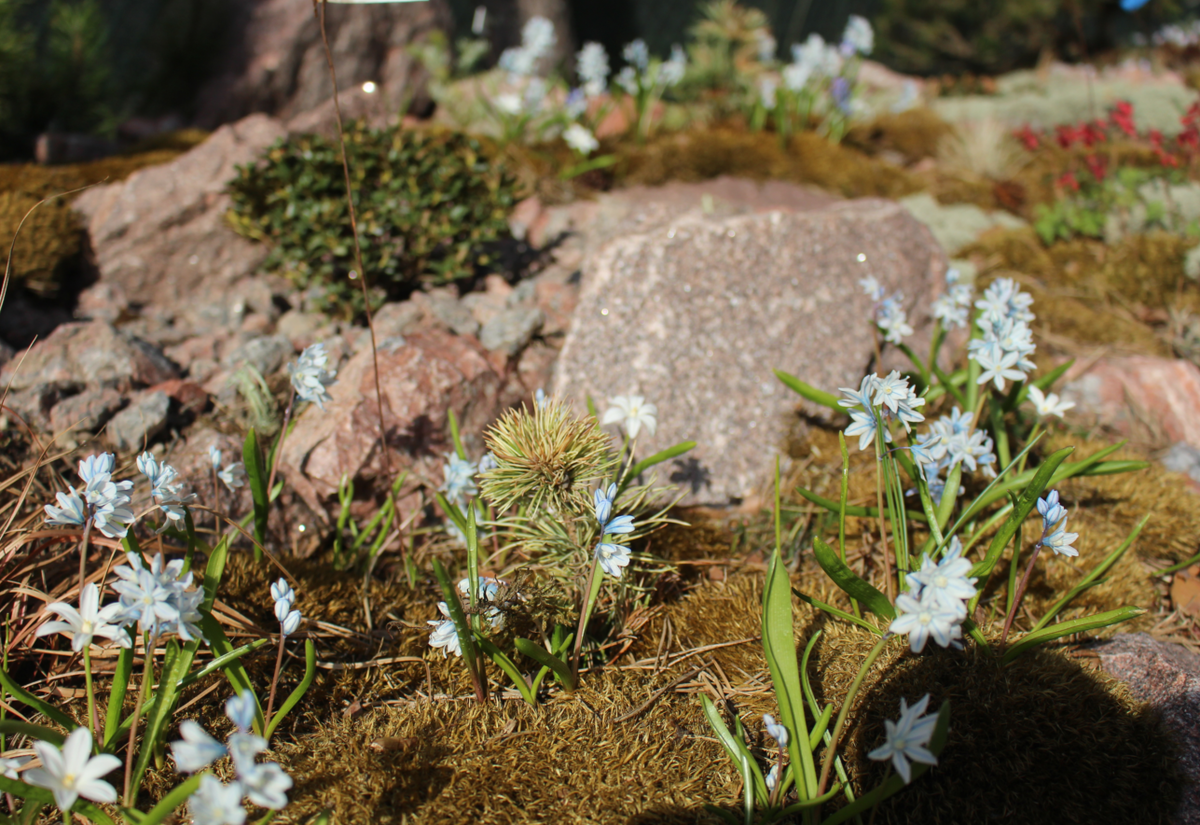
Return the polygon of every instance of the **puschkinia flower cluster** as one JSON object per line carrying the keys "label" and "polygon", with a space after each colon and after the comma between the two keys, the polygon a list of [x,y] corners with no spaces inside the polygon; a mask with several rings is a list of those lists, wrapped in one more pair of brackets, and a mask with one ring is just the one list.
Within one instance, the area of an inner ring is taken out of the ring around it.
{"label": "puschkinia flower cluster", "polygon": [[71,485],[68,493],[58,492],[56,496],[59,506],[45,505],[46,521],[50,525],[86,526],[89,522],[107,538],[124,538],[135,517],[133,512],[126,506],[131,501],[128,492],[134,487],[131,481],[113,482],[114,456],[110,452],[102,455],[93,455],[79,461],[78,472],[83,485],[79,492]]}
{"label": "puschkinia flower cluster", "polygon": [[607,573],[615,578],[621,578],[625,567],[630,563],[631,552],[630,547],[605,540],[611,535],[627,534],[632,533],[635,527],[632,517],[628,515],[612,516],[614,500],[617,493],[617,484],[610,484],[607,489],[599,488],[594,491],[594,511],[598,526],[598,534],[601,540],[596,549],[595,554],[601,568]]}
{"label": "puschkinia flower cluster", "polygon": [[188,805],[195,823],[218,823],[239,825],[246,820],[241,801],[246,797],[254,804],[269,810],[282,810],[288,803],[286,794],[294,782],[276,762],[257,762],[257,756],[267,750],[268,742],[251,731],[258,706],[253,696],[248,690],[226,701],[226,714],[236,728],[224,745],[210,735],[195,720],[184,720],[180,725],[181,739],[169,744],[179,773],[197,773],[228,754],[232,759],[237,778],[226,785],[210,773],[202,776],[198,790],[189,797]]}
{"label": "puschkinia flower cluster", "polygon": [[[916,411],[927,402],[917,395],[898,371],[892,371],[885,379],[873,374],[864,377],[858,390],[847,388],[839,388],[847,397],[838,401],[838,405],[848,409],[853,423],[844,431],[847,437],[859,436],[859,450],[867,450],[874,442],[880,417],[885,423],[893,419],[900,422],[908,433],[911,429],[911,424],[923,421],[925,416]],[[884,433],[885,442],[892,441],[890,433],[885,426]]]}
{"label": "puschkinia flower cluster", "polygon": [[967,327],[969,319],[969,311],[972,303],[973,291],[969,284],[959,283],[960,273],[951,267],[946,274],[947,290],[936,299],[932,306],[932,314],[941,324],[944,329],[962,329]]}
{"label": "puschkinia flower cluster", "polygon": [[972,428],[973,412],[963,412],[955,405],[950,414],[942,416],[930,423],[928,431],[919,435],[910,448],[913,459],[921,471],[929,487],[931,497],[936,502],[940,500],[944,484],[940,474],[960,463],[969,471],[980,470],[989,477],[995,477],[996,458],[992,439],[983,429]]}
{"label": "puschkinia flower cluster", "polygon": [[687,65],[686,55],[679,44],[674,45],[669,59],[655,63],[651,61],[649,50],[644,40],[639,38],[626,45],[623,50],[623,57],[627,64],[614,78],[616,85],[626,93],[635,96],[642,92],[667,88],[677,85],[683,79]]}
{"label": "puschkinia flower cluster", "polygon": [[1022,381],[1035,367],[1030,357],[1036,349],[1029,324],[1035,317],[1029,309],[1033,299],[1029,294],[1021,291],[1013,279],[996,279],[974,305],[980,311],[976,321],[982,336],[971,340],[968,346],[969,355],[982,369],[977,381],[981,385],[992,381],[997,391],[1004,392],[1007,380]]}
{"label": "puschkinia flower cluster", "polygon": [[1078,537],[1077,533],[1066,532],[1067,511],[1059,502],[1059,492],[1052,491],[1044,498],[1039,498],[1036,507],[1043,520],[1042,537],[1038,540],[1041,546],[1050,548],[1054,553],[1071,557],[1078,556],[1078,551],[1071,546]]}
{"label": "puschkinia flower cluster", "polygon": [[274,613],[281,625],[281,635],[285,637],[294,634],[302,619],[302,613],[293,607],[295,596],[294,590],[282,576],[269,587],[274,603]]}
{"label": "puschkinia flower cluster", "polygon": [[335,371],[327,370],[328,356],[322,343],[315,343],[304,349],[296,363],[287,366],[293,388],[300,399],[314,403],[324,411],[324,403],[333,399],[325,388],[335,382]]}
{"label": "puschkinia flower cluster", "polygon": [[[457,658],[462,656],[461,642],[446,602],[442,601],[437,606],[443,618],[427,621],[433,628],[429,641],[430,647],[443,650],[443,657],[453,653]],[[493,631],[502,629],[505,623],[505,615],[498,605],[493,604],[501,588],[507,586],[506,580],[488,577],[479,577],[477,588],[477,602],[486,606],[482,614]],[[470,594],[470,580],[465,578],[458,582],[458,589],[464,598]]]}
{"label": "puschkinia flower cluster", "polygon": [[193,572],[183,572],[183,559],[165,562],[163,555],[157,554],[147,569],[139,553],[127,552],[126,557],[128,564],[115,567],[112,572],[119,580],[111,588],[118,594],[124,613],[120,621],[127,624],[138,623],[139,630],[155,638],[175,633],[185,642],[204,637],[198,625],[202,618],[199,608],[204,598],[203,590],[193,587]]}
{"label": "puschkinia flower cluster", "polygon": [[445,493],[447,500],[462,508],[479,492],[474,478],[481,469],[475,463],[460,457],[455,452],[447,453],[447,463],[444,468],[445,478],[439,490]]}
{"label": "puschkinia flower cluster", "polygon": [[967,616],[967,603],[976,595],[975,578],[967,577],[972,565],[969,560],[962,558],[962,544],[956,535],[950,541],[940,562],[936,562],[928,555],[924,556],[919,570],[906,576],[908,591],[896,597],[895,606],[898,614],[889,627],[890,632],[909,635],[910,649],[914,652],[921,652],[931,637],[942,647],[958,646],[962,635],[961,625]]}

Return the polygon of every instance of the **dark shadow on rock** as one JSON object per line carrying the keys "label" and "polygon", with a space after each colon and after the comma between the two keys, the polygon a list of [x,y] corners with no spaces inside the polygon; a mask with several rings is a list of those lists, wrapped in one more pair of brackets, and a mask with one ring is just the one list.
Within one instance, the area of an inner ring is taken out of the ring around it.
{"label": "dark shadow on rock", "polygon": [[675,469],[668,478],[673,483],[679,485],[687,485],[693,494],[699,493],[703,489],[711,489],[711,472],[696,459],[691,457],[674,460]]}

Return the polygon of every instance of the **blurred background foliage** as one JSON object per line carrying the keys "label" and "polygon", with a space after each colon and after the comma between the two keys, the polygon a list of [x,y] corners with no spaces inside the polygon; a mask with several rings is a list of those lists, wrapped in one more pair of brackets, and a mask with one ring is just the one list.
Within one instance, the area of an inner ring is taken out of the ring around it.
{"label": "blurred background foliage", "polygon": [[36,135],[43,132],[75,132],[112,136],[121,121],[132,116],[177,112],[187,116],[187,103],[210,71],[223,37],[231,0],[0,0],[0,159],[29,156]]}

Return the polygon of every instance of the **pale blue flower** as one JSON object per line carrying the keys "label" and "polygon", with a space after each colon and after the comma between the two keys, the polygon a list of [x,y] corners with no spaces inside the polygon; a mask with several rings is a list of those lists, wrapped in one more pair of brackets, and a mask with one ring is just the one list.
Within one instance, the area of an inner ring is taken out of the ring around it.
{"label": "pale blue flower", "polygon": [[576,69],[586,96],[593,97],[602,94],[605,90],[610,70],[608,55],[603,45],[596,42],[587,42],[577,54]]}
{"label": "pale blue flower", "polygon": [[44,510],[47,515],[46,523],[52,525],[77,526],[83,526],[88,518],[88,509],[85,502],[74,487],[69,487],[69,493],[57,492],[56,497],[60,506],[44,505]]}
{"label": "pale blue flower", "polygon": [[635,67],[640,71],[645,71],[649,63],[649,51],[647,45],[644,40],[638,38],[626,45],[623,50],[623,57],[625,61]]}
{"label": "pale blue flower", "polygon": [[789,734],[787,728],[777,722],[771,714],[764,714],[763,718],[765,727],[767,734],[773,738],[781,749],[786,749],[789,741]]}
{"label": "pale blue flower", "polygon": [[910,648],[913,653],[921,652],[931,636],[941,647],[948,647],[962,637],[961,624],[963,618],[957,611],[948,609],[941,605],[933,592],[921,593],[919,600],[910,593],[903,593],[897,596],[895,606],[898,615],[889,626],[890,632],[909,635]]}
{"label": "pale blue flower", "polygon": [[602,487],[598,488],[594,491],[594,509],[598,525],[598,534],[602,536],[606,534],[627,534],[633,532],[634,524],[632,516],[625,515],[612,518],[612,510],[617,489],[616,484],[612,482],[606,490]]}
{"label": "pale blue flower", "polygon": [[1036,507],[1043,520],[1043,532],[1046,532],[1068,515],[1067,511],[1060,503],[1060,498],[1057,490],[1052,490],[1048,495],[1037,500]]}
{"label": "pale blue flower", "polygon": [[684,77],[686,70],[686,57],[682,48],[678,43],[672,46],[671,57],[660,66],[659,77],[664,86],[669,87],[677,85]]}
{"label": "pale blue flower", "polygon": [[240,732],[245,733],[251,730],[257,711],[257,702],[251,690],[245,689],[226,700],[225,708],[226,715]]}
{"label": "pale blue flower", "polygon": [[247,476],[244,466],[242,462],[234,462],[220,470],[217,475],[221,482],[231,491],[237,488],[244,486],[247,480]]}
{"label": "pale blue flower", "polygon": [[325,388],[335,382],[335,373],[326,369],[328,359],[323,343],[315,343],[304,349],[296,363],[287,365],[293,388],[300,399],[314,403],[323,411],[325,402],[333,399]]}
{"label": "pale blue flower", "polygon": [[209,448],[208,452],[211,463],[214,468],[218,468],[220,466],[222,457],[222,451],[214,445]]}
{"label": "pale blue flower", "polygon": [[878,761],[892,761],[894,768],[907,785],[911,780],[911,767],[908,760],[928,765],[937,765],[937,758],[927,747],[937,724],[937,715],[923,716],[930,698],[928,694],[909,709],[905,699],[901,698],[901,713],[898,722],[885,720],[886,740],[884,745],[868,753],[869,758]]}
{"label": "pale blue flower", "polygon": [[884,298],[885,290],[874,276],[868,276],[859,280],[859,285],[863,293],[869,297],[874,302],[878,303]]}
{"label": "pale blue flower", "polygon": [[247,766],[239,766],[239,775],[245,794],[253,804],[269,810],[282,810],[288,803],[286,793],[293,785],[293,781],[278,764],[271,762],[253,763]]}
{"label": "pale blue flower", "polygon": [[474,463],[461,458],[455,452],[447,453],[447,463],[444,469],[445,477],[444,483],[439,489],[446,494],[446,498],[460,507],[465,506],[468,500],[478,494],[478,489],[474,478],[478,471]]}
{"label": "pale blue flower", "polygon": [[970,561],[961,557],[963,548],[958,536],[953,536],[941,562],[935,562],[929,555],[923,556],[920,571],[908,573],[907,580],[918,584],[920,589],[908,585],[914,596],[930,594],[935,602],[943,608],[959,614],[962,619],[966,618],[966,602],[976,595],[975,578],[967,577],[973,566]]}
{"label": "pale blue flower", "polygon": [[773,793],[778,784],[780,771],[780,766],[777,761],[771,768],[765,778],[765,783],[769,793]]}
{"label": "pale blue flower", "polygon": [[857,15],[850,15],[842,36],[843,43],[847,45],[850,51],[866,56],[872,52],[874,43],[874,33],[870,23],[864,17]]}
{"label": "pale blue flower", "polygon": [[838,400],[838,405],[844,408],[852,408],[860,405],[864,410],[869,411],[875,406],[872,397],[879,379],[875,374],[868,374],[863,378],[857,391],[850,388],[841,387],[838,389],[848,397]]}
{"label": "pale blue flower", "polygon": [[1066,532],[1065,527],[1066,523],[1064,519],[1053,532],[1041,540],[1041,545],[1052,549],[1057,554],[1073,557],[1078,556],[1078,551],[1070,545],[1078,538],[1079,534]]}
{"label": "pale blue flower", "polygon": [[275,602],[285,601],[289,603],[294,602],[295,598],[294,590],[290,585],[285,578],[281,577],[275,582],[270,585],[270,590],[272,597]]}
{"label": "pale blue flower", "polygon": [[200,779],[199,787],[188,799],[188,807],[193,825],[244,825],[247,816],[241,801],[244,791],[240,783],[235,781],[225,785],[212,774],[205,774]]}
{"label": "pale blue flower", "polygon": [[442,649],[444,657],[451,653],[457,656],[461,656],[461,645],[454,622],[450,617],[450,612],[445,602],[438,602],[438,608],[445,619],[439,620],[428,620],[427,623],[433,627],[429,642],[430,646],[436,649]]}
{"label": "pale blue flower", "polygon": [[99,636],[116,642],[123,647],[130,647],[131,639],[119,621],[125,612],[123,606],[115,602],[101,608],[99,604],[99,590],[95,582],[88,582],[81,592],[79,609],[62,601],[47,605],[46,610],[59,616],[63,620],[46,622],[37,629],[35,636],[40,637],[56,633],[63,633],[71,638],[73,651],[78,652],[91,645],[93,638]]}
{"label": "pale blue flower", "polygon": [[203,727],[193,720],[187,719],[180,723],[180,732],[182,739],[170,743],[171,752],[175,760],[178,771],[182,773],[194,773],[204,769],[227,753],[226,747],[206,732]]}
{"label": "pale blue flower", "polygon": [[99,455],[93,454],[79,461],[78,472],[85,485],[90,484],[92,480],[101,476],[110,476],[114,468],[115,458],[111,452]]}
{"label": "pale blue flower", "polygon": [[[877,419],[873,411],[867,411],[851,410],[850,415],[852,422],[844,431],[847,437],[859,436],[859,450],[866,450],[874,443],[878,424]],[[885,432],[886,441],[890,439]]]}
{"label": "pale blue flower", "polygon": [[631,555],[630,547],[612,543],[602,542],[597,546],[596,556],[602,569],[607,573],[615,578],[621,578],[625,567],[630,563]]}

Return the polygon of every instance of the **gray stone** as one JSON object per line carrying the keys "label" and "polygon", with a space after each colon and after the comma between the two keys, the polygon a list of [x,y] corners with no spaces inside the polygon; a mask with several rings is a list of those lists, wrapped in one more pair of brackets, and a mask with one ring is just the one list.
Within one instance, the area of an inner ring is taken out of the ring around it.
{"label": "gray stone", "polygon": [[780,369],[828,392],[844,386],[857,387],[872,356],[871,305],[857,281],[874,275],[889,293],[902,290],[915,334],[909,341],[920,353],[931,328],[929,319],[912,311],[927,305],[942,282],[947,262],[930,233],[898,204],[874,199],[843,202],[824,210],[799,213],[774,212],[719,218],[694,212],[640,234],[615,239],[584,262],[582,293],[555,372],[553,390],[581,405],[588,394],[600,405],[617,395],[641,395],[658,406],[658,433],[640,438],[637,451],[644,456],[689,439],[699,445],[684,458],[661,468],[660,477],[681,484],[687,504],[724,504],[760,493],[784,438],[797,425],[796,409],[823,416],[830,411],[802,401],[780,383],[771,370]]}
{"label": "gray stone", "polygon": [[1029,224],[1015,216],[1003,211],[989,212],[970,204],[942,205],[929,193],[920,193],[899,200],[901,204],[919,221],[927,226],[947,254],[952,254],[975,240],[984,232],[994,227],[1021,228]]}
{"label": "gray stone", "polygon": [[1183,441],[1174,443],[1161,458],[1160,461],[1165,468],[1174,472],[1186,474],[1196,482],[1200,482],[1200,449]]}
{"label": "gray stone", "polygon": [[107,437],[117,451],[124,452],[139,450],[165,428],[170,406],[170,397],[163,391],[149,391],[136,396],[127,408],[113,417],[107,428]]}
{"label": "gray stone", "polygon": [[417,302],[411,301],[396,302],[386,303],[375,312],[372,319],[377,336],[386,337],[408,334],[416,330],[425,317],[425,310]]}
{"label": "gray stone", "polygon": [[17,391],[45,384],[67,389],[91,385],[107,386],[124,391],[137,386],[153,385],[178,377],[177,369],[156,347],[103,321],[65,323],[30,348],[23,359],[14,359],[0,374],[0,383]]}
{"label": "gray stone", "polygon": [[478,334],[480,326],[468,308],[455,298],[447,294],[430,292],[431,293],[418,293],[413,296],[413,301],[424,308],[436,319],[458,335],[474,335]]}
{"label": "gray stone", "polygon": [[506,298],[485,292],[474,292],[466,295],[462,298],[461,302],[470,312],[475,320],[483,327],[504,310],[507,303],[512,301],[512,294]]}
{"label": "gray stone", "polygon": [[1092,650],[1098,654],[1102,668],[1112,676],[1126,683],[1134,697],[1147,703],[1158,712],[1165,727],[1175,738],[1180,748],[1179,763],[1182,774],[1190,780],[1184,788],[1182,799],[1174,821],[1179,825],[1200,825],[1200,656],[1178,645],[1157,640],[1145,633],[1118,635],[1094,645]]}
{"label": "gray stone", "polygon": [[488,351],[500,352],[513,357],[526,346],[545,321],[545,317],[541,310],[536,308],[517,307],[500,312],[484,325],[480,333],[480,342]]}
{"label": "gray stone", "polygon": [[251,366],[263,376],[268,376],[278,371],[286,361],[294,355],[295,351],[289,338],[283,335],[272,335],[253,338],[237,347],[223,359],[225,366],[235,369],[244,364]]}
{"label": "gray stone", "polygon": [[50,411],[49,421],[53,432],[58,433],[71,429],[81,432],[94,433],[120,408],[124,400],[122,394],[111,388],[92,388],[59,401]]}

